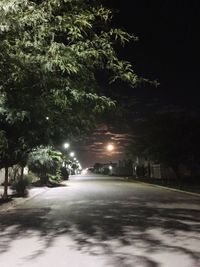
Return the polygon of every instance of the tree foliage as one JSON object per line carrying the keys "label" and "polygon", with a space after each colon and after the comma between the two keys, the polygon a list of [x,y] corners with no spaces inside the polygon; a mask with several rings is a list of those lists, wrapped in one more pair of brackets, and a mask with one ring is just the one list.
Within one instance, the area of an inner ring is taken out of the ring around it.
{"label": "tree foliage", "polygon": [[48,181],[50,175],[56,175],[59,171],[61,167],[62,161],[62,156],[61,152],[57,151],[50,147],[38,147],[33,151],[29,154],[28,165],[29,169],[39,177],[41,181],[41,183],[46,184]]}
{"label": "tree foliage", "polygon": [[0,3],[0,128],[1,142],[0,163],[1,167],[10,166],[17,162],[24,161],[28,152],[36,146],[59,142],[64,138],[80,135],[94,127],[98,116],[115,106],[115,102],[102,93],[97,77],[101,71],[107,71],[110,82],[120,79],[134,87],[140,79],[133,70],[130,63],[119,59],[115,50],[115,44],[123,45],[131,40],[135,40],[135,37],[120,29],[111,28],[112,13],[110,9],[102,6],[101,1],[94,0],[3,0]]}
{"label": "tree foliage", "polygon": [[137,123],[135,123],[134,132],[135,135],[130,149],[130,153],[134,156],[144,157],[172,167],[177,171],[178,165],[183,164],[189,166],[200,161],[199,142],[199,131],[200,127],[199,122],[199,117],[195,115],[191,114],[179,113],[160,113],[148,118],[149,119],[142,120]]}
{"label": "tree foliage", "polygon": [[33,1],[21,0],[17,1],[11,0],[3,0],[0,4],[0,92],[4,100],[4,107],[6,107],[6,113],[2,119],[6,124],[5,128],[9,125],[18,125],[21,130],[21,136],[26,142],[32,138],[34,142],[33,146],[56,136],[66,134],[80,134],[84,130],[92,127],[98,114],[113,106],[114,102],[110,99],[102,95],[96,79],[97,72],[101,70],[107,70],[110,75],[110,80],[122,79],[134,86],[139,79],[132,69],[130,63],[119,59],[114,49],[114,45],[117,41],[123,45],[135,37],[120,29],[110,28],[109,23],[112,17],[112,12],[101,5],[100,1],[66,0],[55,0]]}

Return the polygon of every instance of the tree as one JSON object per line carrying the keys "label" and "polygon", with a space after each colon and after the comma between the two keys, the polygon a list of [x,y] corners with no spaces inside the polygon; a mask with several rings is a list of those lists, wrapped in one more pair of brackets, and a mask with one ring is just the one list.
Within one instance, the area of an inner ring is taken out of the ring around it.
{"label": "tree", "polygon": [[8,188],[8,168],[14,166],[12,165],[19,164],[21,167],[21,181],[23,178],[23,171],[26,164],[28,153],[30,150],[30,142],[34,143],[36,140],[29,138],[28,140],[29,134],[29,129],[25,126],[28,126],[26,122],[23,118],[20,113],[16,113],[11,112],[8,108],[6,109],[4,105],[4,99],[2,96],[0,104],[0,117],[1,129],[0,133],[1,137],[0,150],[0,168],[5,168],[5,174],[4,191],[3,198],[6,199],[8,198],[8,194],[7,190]]}
{"label": "tree", "polygon": [[[9,155],[11,159],[14,155],[27,154],[30,150],[39,145],[45,145],[58,142],[64,138],[80,135],[94,128],[97,117],[105,111],[115,105],[114,101],[102,94],[97,79],[102,70],[106,71],[112,82],[121,79],[134,87],[140,79],[132,69],[131,64],[118,58],[114,48],[115,44],[119,43],[123,45],[127,42],[136,38],[122,30],[111,28],[110,23],[112,16],[111,10],[102,6],[101,1],[89,0],[21,0],[17,1],[9,0],[2,0],[0,4],[0,96],[2,100],[0,106],[0,117],[1,129],[7,142],[6,152],[1,156],[1,166],[7,168],[5,155]],[[9,159],[9,166],[14,163]]]}
{"label": "tree", "polygon": [[[113,13],[108,9],[101,6],[100,1],[75,1],[59,0],[37,1],[16,1],[6,0],[1,2],[0,9],[0,15],[2,19],[0,35],[1,44],[0,65],[1,91],[5,99],[4,104],[9,107],[13,116],[17,114],[27,120],[32,129],[43,127],[41,133],[48,127],[48,137],[58,136],[63,130],[63,121],[68,133],[79,133],[83,129],[91,128],[95,120],[95,116],[106,108],[115,104],[110,99],[101,95],[96,76],[97,72],[105,69],[109,72],[111,80],[121,79],[135,85],[139,79],[132,69],[129,63],[118,59],[113,47],[116,42],[124,43],[136,38],[119,29],[113,29],[108,26]],[[42,133],[38,139],[41,140]]]}
{"label": "tree", "polygon": [[29,155],[28,164],[29,169],[34,173],[40,178],[41,184],[48,184],[49,182],[49,176],[52,175],[56,175],[59,171],[61,167],[62,163],[62,156],[61,152],[57,151],[50,147],[39,147],[36,149]]}
{"label": "tree", "polygon": [[135,123],[134,130],[134,136],[132,144],[130,149],[130,153],[134,156],[146,157],[151,160],[157,161],[173,168],[176,174],[177,178],[181,178],[179,172],[178,168],[180,164],[184,164],[190,166],[194,163],[200,161],[199,142],[200,142],[199,137],[200,132],[199,117],[191,115],[191,114],[167,112],[158,114]]}

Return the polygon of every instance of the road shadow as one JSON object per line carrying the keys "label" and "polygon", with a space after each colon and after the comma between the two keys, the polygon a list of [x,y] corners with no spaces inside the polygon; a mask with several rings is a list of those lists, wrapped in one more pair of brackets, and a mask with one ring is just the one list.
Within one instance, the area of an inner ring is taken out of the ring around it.
{"label": "road shadow", "polygon": [[12,202],[12,195],[9,195],[7,199],[4,199],[4,198],[0,196],[0,205],[2,205]]}
{"label": "road shadow", "polygon": [[47,187],[52,188],[59,187],[63,187],[67,186],[66,184],[59,182],[53,181],[49,181],[45,184],[44,184],[39,181],[35,181],[37,182],[33,182],[31,185],[32,188],[37,187],[35,188],[40,187],[40,188],[43,187]]}
{"label": "road shadow", "polygon": [[92,255],[109,256],[109,261],[107,266],[124,267],[142,266],[143,267],[157,267],[162,265],[150,256],[154,254],[165,253],[183,256],[187,256],[191,262],[191,267],[196,267],[199,263],[199,255],[195,249],[186,242],[198,242],[200,231],[199,221],[200,215],[200,211],[181,208],[157,208],[151,207],[137,203],[130,203],[130,201],[106,201],[97,200],[86,203],[78,203],[70,204],[70,212],[63,211],[61,216],[55,216],[56,211],[53,207],[43,208],[21,209],[11,210],[1,216],[0,223],[0,255],[10,250],[13,241],[20,236],[29,238],[33,232],[37,234],[43,243],[42,248],[34,251],[27,259],[32,260],[46,252],[52,245],[55,239],[60,236],[69,237],[74,241],[74,248]]}

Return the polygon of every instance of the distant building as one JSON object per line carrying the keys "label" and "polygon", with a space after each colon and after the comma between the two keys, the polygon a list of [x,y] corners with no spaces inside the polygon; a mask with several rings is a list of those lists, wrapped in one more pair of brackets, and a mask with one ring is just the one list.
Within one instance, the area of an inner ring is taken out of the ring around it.
{"label": "distant building", "polygon": [[110,162],[108,163],[95,163],[93,169],[95,173],[108,174],[114,174],[114,170],[116,169],[117,165],[117,163],[114,163]]}
{"label": "distant building", "polygon": [[133,172],[132,165],[132,161],[130,160],[121,160],[117,163],[111,163],[113,162],[105,163],[96,163],[93,168],[95,173],[107,174],[119,176],[132,176]]}

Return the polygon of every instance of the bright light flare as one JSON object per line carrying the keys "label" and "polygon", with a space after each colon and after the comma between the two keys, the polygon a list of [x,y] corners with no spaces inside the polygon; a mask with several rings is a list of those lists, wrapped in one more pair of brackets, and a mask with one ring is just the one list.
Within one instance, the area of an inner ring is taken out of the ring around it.
{"label": "bright light flare", "polygon": [[114,150],[114,146],[112,144],[108,144],[107,147],[108,152],[109,151],[113,151]]}
{"label": "bright light flare", "polygon": [[70,157],[74,157],[75,153],[74,152],[70,152],[69,156],[70,154]]}
{"label": "bright light flare", "polygon": [[87,174],[88,169],[83,169],[82,172],[83,175]]}
{"label": "bright light flare", "polygon": [[70,145],[69,143],[64,143],[63,146],[65,149],[68,149]]}

